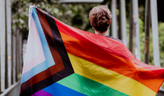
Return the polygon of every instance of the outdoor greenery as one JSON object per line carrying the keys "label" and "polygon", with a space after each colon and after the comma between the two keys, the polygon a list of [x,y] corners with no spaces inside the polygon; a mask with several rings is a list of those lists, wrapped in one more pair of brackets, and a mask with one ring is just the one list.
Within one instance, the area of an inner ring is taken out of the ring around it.
{"label": "outdoor greenery", "polygon": [[[86,31],[94,33],[92,32],[94,32],[90,25],[88,18],[88,14],[91,8],[100,4],[63,4],[58,2],[58,0],[17,0],[13,2],[12,3],[12,29],[18,29],[22,32],[23,38],[23,39],[27,39],[28,30],[28,13],[29,7],[30,5],[34,5],[39,8],[45,11],[56,18],[63,22],[67,24]],[[142,2],[139,2],[139,23],[140,39],[141,57],[141,61],[145,60],[144,59],[144,44],[145,40],[144,25],[144,15],[145,11],[144,10],[144,6],[145,2],[143,2],[145,0],[138,0]],[[160,58],[161,66],[164,67],[164,37],[163,39],[164,33],[164,24],[163,22],[159,22],[159,38],[160,54]],[[150,34],[150,41],[149,58],[149,64],[153,65],[153,49],[152,38],[152,34]],[[129,1],[131,0],[125,0],[127,1],[126,6],[127,28],[127,37],[129,37],[129,15],[130,5]],[[117,14],[119,17],[119,9],[117,9]],[[129,40],[129,38],[126,39]]]}
{"label": "outdoor greenery", "polygon": [[62,4],[57,1],[55,2],[50,1],[52,0],[18,0],[14,2],[13,1],[12,8],[12,27],[13,29],[17,28],[21,31],[23,35],[23,39],[25,39],[27,38],[28,28],[28,13],[29,7],[30,5],[34,5],[39,8],[45,11],[49,14],[53,16],[58,19],[67,24],[78,28],[84,30],[91,32],[93,32],[93,31],[88,20],[88,14],[91,8],[99,4]]}
{"label": "outdoor greenery", "polygon": [[[22,32],[23,38],[23,39],[27,39],[28,29],[28,13],[29,7],[30,5],[34,5],[39,8],[45,11],[56,18],[67,24],[83,30],[90,32],[94,32],[90,25],[88,18],[88,14],[92,7],[93,7],[100,4],[64,4],[60,3],[57,1],[53,0],[53,2],[50,0],[16,0],[16,1],[12,3],[12,29],[18,29]],[[140,4],[139,9],[139,18],[140,16],[139,23],[140,39],[141,57],[141,61],[145,60],[144,59],[143,52],[144,54],[144,44],[145,40],[144,25],[144,8],[143,4]],[[164,28],[164,23],[160,21],[159,26],[159,38],[160,52],[161,64],[164,68],[164,59],[163,61],[164,55],[164,40],[162,36],[164,36],[164,32],[163,34]],[[152,38],[149,39],[151,39],[150,48],[150,55],[149,60],[150,60],[149,64],[153,65],[153,49]],[[128,38],[129,32],[129,19],[128,15],[126,15],[127,19],[127,36]],[[129,7],[130,9],[129,2],[126,6],[127,13],[125,14],[129,14]],[[117,8],[117,14],[119,17],[119,11]],[[128,42],[129,40],[127,37]],[[128,0],[126,1],[130,2]],[[140,3],[145,3],[143,2],[142,2]],[[150,37],[152,37],[151,35]],[[119,21],[118,22],[119,24]]]}

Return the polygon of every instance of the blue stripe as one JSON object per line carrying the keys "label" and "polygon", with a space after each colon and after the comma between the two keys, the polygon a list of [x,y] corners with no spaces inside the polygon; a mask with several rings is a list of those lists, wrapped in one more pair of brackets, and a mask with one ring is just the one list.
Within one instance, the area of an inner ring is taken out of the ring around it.
{"label": "blue stripe", "polygon": [[76,91],[62,85],[57,83],[55,83],[43,89],[45,91],[54,96],[88,96],[86,95],[85,95]]}
{"label": "blue stripe", "polygon": [[39,64],[27,72],[22,75],[22,78],[21,83],[24,83],[25,82],[35,75],[45,70],[55,64],[55,63],[54,61],[50,50],[45,36],[39,20],[35,7],[32,7],[33,9],[31,14],[33,19],[34,19],[34,21],[38,31],[41,43],[43,50],[43,54],[44,52],[45,58],[46,60],[43,62]]}

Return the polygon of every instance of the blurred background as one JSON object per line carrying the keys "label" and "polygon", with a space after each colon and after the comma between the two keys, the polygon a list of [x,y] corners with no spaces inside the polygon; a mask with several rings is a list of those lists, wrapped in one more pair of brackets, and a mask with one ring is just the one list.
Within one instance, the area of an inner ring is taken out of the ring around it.
{"label": "blurred background", "polygon": [[[127,47],[136,57],[138,59],[148,64],[158,66],[164,67],[164,37],[163,39],[164,33],[164,15],[163,8],[164,0],[0,0],[0,43],[0,77],[1,75],[0,84],[0,96],[18,96],[19,92],[21,74],[22,70],[23,62],[23,57],[25,52],[28,35],[28,13],[30,5],[34,5],[39,8],[63,22],[79,29],[94,33],[94,31],[91,26],[89,22],[88,17],[89,12],[94,6],[101,5],[106,5],[112,13],[112,23],[109,29],[109,35],[122,40]],[[157,96],[164,96],[164,84],[160,89],[160,90]]]}

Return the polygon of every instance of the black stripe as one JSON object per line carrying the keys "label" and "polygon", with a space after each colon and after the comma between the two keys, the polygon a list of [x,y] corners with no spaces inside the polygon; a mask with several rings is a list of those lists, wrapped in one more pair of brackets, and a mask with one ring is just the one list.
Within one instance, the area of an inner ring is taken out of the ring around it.
{"label": "black stripe", "polygon": [[[68,67],[66,69],[59,72],[41,81],[35,84],[29,88],[25,91],[20,94],[20,96],[30,96],[36,92],[46,87],[47,87],[52,84],[56,82],[57,81],[61,80],[61,79],[66,77],[70,75],[73,73],[73,70],[71,74],[70,73],[70,71]],[[69,73],[66,73],[66,70],[68,72],[69,70]]]}
{"label": "black stripe", "polygon": [[[47,78],[37,83],[30,87],[19,95],[22,96],[30,96],[36,92],[56,82],[74,73],[74,70],[73,69],[70,61],[66,50],[60,34],[56,25],[55,21],[53,17],[47,14],[45,14],[45,16],[48,22],[51,29],[52,35],[53,33],[54,40],[56,44],[55,44],[57,47],[57,49],[62,59],[65,69],[55,74],[54,74]],[[39,15],[40,11],[40,10],[35,9],[39,12],[37,12]],[[44,27],[43,25],[42,27]]]}
{"label": "black stripe", "polygon": [[53,17],[48,14],[45,14],[47,20],[51,29],[52,35],[53,33],[54,40],[56,44],[58,51],[62,59],[63,63],[66,69],[67,67],[68,69],[67,68],[66,73],[68,73],[72,74],[72,71],[74,73],[71,63],[66,50],[62,39],[58,29],[56,25],[56,23]]}

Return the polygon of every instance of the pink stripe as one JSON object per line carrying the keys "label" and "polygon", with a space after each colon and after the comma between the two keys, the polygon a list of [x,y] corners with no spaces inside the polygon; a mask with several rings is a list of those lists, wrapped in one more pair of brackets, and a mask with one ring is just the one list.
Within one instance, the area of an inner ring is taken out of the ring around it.
{"label": "pink stripe", "polygon": [[[45,61],[45,59],[42,47],[38,32],[37,28],[36,27],[35,23],[32,17],[31,16],[30,29],[29,34],[32,33],[31,35],[33,36],[34,40],[34,41],[36,44],[38,50],[40,54],[36,57],[35,57],[30,61],[24,64],[23,73],[27,72],[28,71],[37,65],[44,61]],[[26,58],[28,58],[27,56]]]}
{"label": "pink stripe", "polygon": [[54,96],[52,95],[47,92],[43,90],[41,90],[37,92],[30,96]]}

